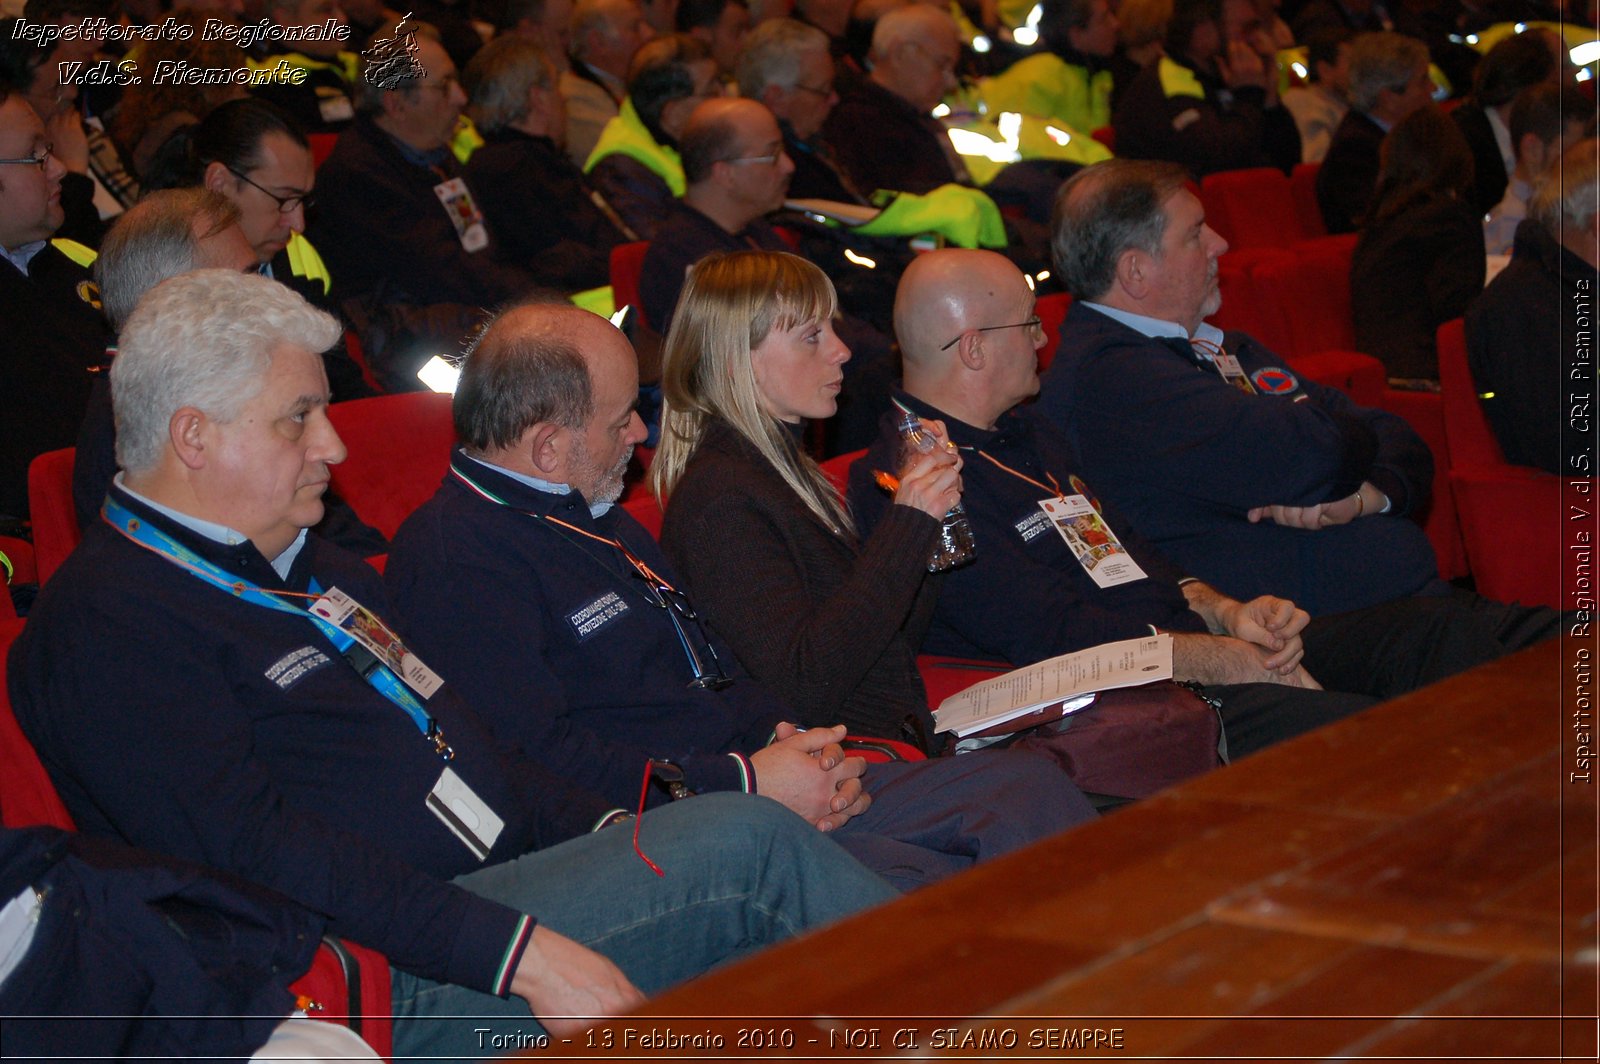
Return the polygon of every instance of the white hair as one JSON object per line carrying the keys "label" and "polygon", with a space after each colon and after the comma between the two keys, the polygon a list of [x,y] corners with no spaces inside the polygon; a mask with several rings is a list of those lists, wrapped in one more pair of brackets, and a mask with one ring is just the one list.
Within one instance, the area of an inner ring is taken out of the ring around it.
{"label": "white hair", "polygon": [[336,344],[342,331],[337,321],[274,280],[223,269],[205,269],[170,278],[143,295],[120,334],[118,352],[110,370],[118,462],[125,471],[137,475],[155,470],[167,449],[169,421],[178,410],[189,405],[222,422],[231,421],[260,389],[274,349],[287,344],[320,353]]}

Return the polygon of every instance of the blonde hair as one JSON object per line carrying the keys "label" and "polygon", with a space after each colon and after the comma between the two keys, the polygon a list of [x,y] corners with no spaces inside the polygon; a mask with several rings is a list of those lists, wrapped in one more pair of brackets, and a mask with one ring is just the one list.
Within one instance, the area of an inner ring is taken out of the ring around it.
{"label": "blonde hair", "polygon": [[721,420],[747,440],[773,467],[813,513],[827,525],[854,533],[854,526],[835,488],[782,424],[766,408],[755,377],[750,353],[773,331],[831,318],[837,310],[837,295],[825,274],[809,261],[785,252],[744,251],[713,255],[698,262],[689,273],[665,341],[662,376],[663,398],[660,445],[650,467],[651,488],[664,506],[712,421]]}

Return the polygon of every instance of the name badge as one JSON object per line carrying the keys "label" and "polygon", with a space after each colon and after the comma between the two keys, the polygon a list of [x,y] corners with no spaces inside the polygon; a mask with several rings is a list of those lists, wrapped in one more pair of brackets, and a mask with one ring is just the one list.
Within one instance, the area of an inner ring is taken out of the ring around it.
{"label": "name badge", "polygon": [[450,767],[446,767],[425,800],[427,807],[481,862],[485,861],[503,830],[504,822]]}
{"label": "name badge", "polygon": [[335,625],[359,642],[408,686],[424,699],[429,698],[443,683],[442,679],[406,648],[401,639],[376,615],[336,588],[331,588],[313,603],[310,612]]}
{"label": "name badge", "polygon": [[1235,356],[1224,352],[1220,352],[1212,356],[1214,363],[1225,381],[1247,394],[1256,394],[1256,390]]}
{"label": "name badge", "polygon": [[434,191],[446,212],[464,249],[469,252],[477,252],[488,246],[489,240],[484,217],[463,180],[459,176],[434,185]]}
{"label": "name badge", "polygon": [[1073,553],[1078,562],[1099,587],[1106,588],[1147,578],[1147,574],[1138,566],[1088,499],[1079,493],[1059,498],[1048,498],[1039,501],[1039,505]]}

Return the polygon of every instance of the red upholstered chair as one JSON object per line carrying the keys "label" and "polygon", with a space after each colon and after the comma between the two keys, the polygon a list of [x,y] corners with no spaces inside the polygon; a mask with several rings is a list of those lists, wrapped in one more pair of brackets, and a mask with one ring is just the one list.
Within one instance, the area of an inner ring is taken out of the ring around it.
{"label": "red upholstered chair", "polygon": [[331,153],[338,139],[338,135],[333,133],[310,133],[307,137],[313,158],[314,167],[319,168]]}
{"label": "red upholstered chair", "polygon": [[1290,176],[1291,192],[1303,237],[1318,237],[1327,235],[1326,226],[1316,195],[1316,179],[1320,169],[1321,163],[1301,163],[1296,166]]}
{"label": "red upholstered chair", "polygon": [[454,439],[450,396],[428,392],[410,392],[354,400],[329,406],[329,416],[349,451],[346,461],[332,467],[332,485],[364,521],[391,538],[404,519],[434,493],[446,472]]}
{"label": "red upholstered chair", "polygon": [[1200,196],[1205,209],[1207,224],[1237,249],[1288,247],[1303,235],[1289,180],[1279,169],[1265,167],[1220,172],[1208,175],[1201,181]]}
{"label": "red upholstered chair", "polygon": [[653,538],[659,539],[664,515],[653,493],[646,491],[623,501],[621,506],[650,533]]}
{"label": "red upholstered chair", "polygon": [[30,512],[38,580],[42,586],[81,540],[72,493],[74,449],[66,448],[38,455],[30,465],[28,477]]}
{"label": "red upholstered chair", "polygon": [[1063,324],[1072,302],[1072,297],[1065,293],[1053,293],[1038,298],[1035,304],[1035,313],[1039,318],[1046,337],[1046,342],[1038,352],[1038,367],[1041,374],[1048,369],[1059,346]]}
{"label": "red upholstered chair", "polygon": [[1562,478],[1540,470],[1508,464],[1484,414],[1468,362],[1462,322],[1458,319],[1442,325],[1437,334],[1444,428],[1449,447],[1448,477],[1454,492],[1466,554],[1478,591],[1491,599],[1576,609],[1576,586],[1565,586],[1562,577]]}
{"label": "red upholstered chair", "polygon": [[[320,1004],[323,1009],[309,1013],[313,1018],[347,1024],[381,1056],[392,1056],[392,1030],[389,968],[384,956],[374,951],[329,937],[316,954],[311,970],[290,986],[291,990]],[[47,825],[71,831],[76,827],[35,752],[16,721],[5,685],[0,684],[0,823],[9,828]],[[24,628],[22,620],[0,620],[0,662],[5,661],[12,643]]]}
{"label": "red upholstered chair", "polygon": [[820,467],[843,495],[848,488],[849,471],[852,464],[866,455],[866,448],[856,451],[838,455],[821,462]]}
{"label": "red upholstered chair", "polygon": [[648,241],[637,241],[613,247],[609,260],[609,272],[615,307],[621,308],[626,305],[632,305],[640,321],[645,321],[640,294],[640,280],[645,253],[648,249]]}

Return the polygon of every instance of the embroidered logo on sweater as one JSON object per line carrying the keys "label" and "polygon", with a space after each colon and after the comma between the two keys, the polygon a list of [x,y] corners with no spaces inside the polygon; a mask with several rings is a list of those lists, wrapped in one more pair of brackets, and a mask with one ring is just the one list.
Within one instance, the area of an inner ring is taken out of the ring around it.
{"label": "embroidered logo on sweater", "polygon": [[585,641],[629,611],[629,605],[614,591],[610,591],[568,615],[566,619],[580,642]]}
{"label": "embroidered logo on sweater", "polygon": [[1296,377],[1288,371],[1275,367],[1266,367],[1256,370],[1250,377],[1258,392],[1271,395],[1285,395],[1296,391],[1300,386]]}
{"label": "embroidered logo on sweater", "polygon": [[285,691],[290,689],[311,672],[329,663],[331,659],[315,646],[306,646],[289,653],[270,666],[265,673],[266,677]]}

